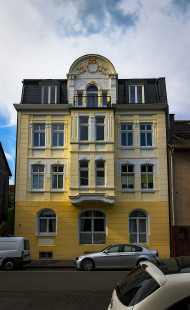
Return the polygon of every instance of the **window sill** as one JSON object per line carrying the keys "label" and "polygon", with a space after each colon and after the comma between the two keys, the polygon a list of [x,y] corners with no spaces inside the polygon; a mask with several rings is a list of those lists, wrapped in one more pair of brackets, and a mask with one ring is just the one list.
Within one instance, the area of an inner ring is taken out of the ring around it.
{"label": "window sill", "polygon": [[37,150],[44,150],[47,148],[44,146],[35,146],[37,147],[33,146],[28,149]]}
{"label": "window sill", "polygon": [[158,190],[152,189],[141,189],[142,194],[143,193],[146,193],[151,192],[149,193],[160,192]]}
{"label": "window sill", "polygon": [[119,192],[126,193],[135,193],[135,190],[133,189],[121,189],[121,191]]}
{"label": "window sill", "polygon": [[54,150],[64,150],[68,147],[62,146],[52,146],[51,149]]}
{"label": "window sill", "polygon": [[96,140],[92,141],[84,141],[78,140],[80,141],[71,141],[70,144],[114,144],[114,142],[104,140],[103,142],[102,140],[100,141]]}
{"label": "window sill", "polygon": [[56,233],[37,233],[36,236],[39,237],[54,237],[58,234]]}
{"label": "window sill", "polygon": [[37,193],[35,192],[44,193],[45,192],[44,189],[33,189],[26,192]]}

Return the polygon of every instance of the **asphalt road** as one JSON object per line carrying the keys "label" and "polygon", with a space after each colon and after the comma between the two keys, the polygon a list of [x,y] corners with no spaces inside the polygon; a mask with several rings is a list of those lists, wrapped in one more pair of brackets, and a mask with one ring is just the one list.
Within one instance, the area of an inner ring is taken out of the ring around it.
{"label": "asphalt road", "polygon": [[75,269],[49,269],[45,270],[39,269],[26,269],[24,270],[17,270],[9,272],[4,271],[0,271],[0,309],[3,310],[54,310],[106,310],[110,301],[114,286],[129,272],[127,271],[106,271],[90,271],[92,272],[79,271]]}

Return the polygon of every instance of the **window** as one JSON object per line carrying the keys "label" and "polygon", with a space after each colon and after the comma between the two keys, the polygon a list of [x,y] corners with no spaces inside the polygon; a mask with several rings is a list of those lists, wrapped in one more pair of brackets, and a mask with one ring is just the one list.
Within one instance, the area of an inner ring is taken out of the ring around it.
{"label": "window", "polygon": [[64,125],[53,125],[52,128],[52,146],[55,147],[60,147],[64,145]]}
{"label": "window", "polygon": [[129,86],[129,102],[133,104],[137,103],[138,104],[144,103],[143,102],[143,96],[142,92],[143,90],[143,86],[139,85],[131,85],[133,86]]}
{"label": "window", "polygon": [[56,86],[43,86],[42,91],[42,100],[43,104],[55,104],[56,102]]}
{"label": "window", "polygon": [[40,147],[45,146],[45,126],[46,125],[42,124],[37,125],[37,124],[33,126],[33,146],[36,147]]}
{"label": "window", "polygon": [[63,177],[64,167],[62,166],[53,166],[52,169],[52,189],[63,189]]}
{"label": "window", "polygon": [[105,118],[103,117],[96,117],[96,140],[98,140],[103,141],[104,139],[104,122]]}
{"label": "window", "polygon": [[141,188],[144,189],[153,189],[153,165],[142,165],[141,168]]}
{"label": "window", "polygon": [[44,187],[44,166],[42,165],[33,165],[32,168],[32,188],[35,189],[43,189]]}
{"label": "window", "polygon": [[122,165],[121,168],[121,179],[122,189],[133,189],[134,187],[134,170],[133,172],[134,168],[133,165]]}
{"label": "window", "polygon": [[187,239],[187,233],[188,235],[187,228],[180,228],[178,234],[179,237],[178,238],[179,240],[183,240]]}
{"label": "window", "polygon": [[133,146],[133,126],[130,124],[121,124],[121,145],[124,146]]}
{"label": "window", "polygon": [[105,184],[105,162],[103,161],[96,161],[96,185],[99,186],[104,186]]}
{"label": "window", "polygon": [[98,107],[98,90],[96,86],[90,86],[89,88],[88,86],[87,93],[87,107]]}
{"label": "window", "polygon": [[45,210],[44,210],[38,214],[38,233],[41,234],[55,234],[56,232],[56,215],[54,211],[49,209]]}
{"label": "window", "polygon": [[152,146],[152,125],[150,124],[144,125],[146,124],[142,124],[141,126],[140,124],[140,145],[143,146]]}
{"label": "window", "polygon": [[[128,308],[133,309],[135,305],[139,303],[160,288],[159,284],[155,281],[155,279],[151,277],[148,272],[146,272],[141,266],[137,266],[139,267],[133,269],[116,287],[116,293],[118,298],[123,305],[123,309],[127,309]],[[182,308],[177,308],[180,309],[184,309]]]}
{"label": "window", "polygon": [[51,252],[39,252],[39,259],[43,259],[41,260],[47,259],[48,260],[53,258],[53,253]]}
{"label": "window", "polygon": [[129,217],[129,224],[130,242],[133,243],[147,243],[147,217],[145,213],[145,212],[138,210],[131,212],[131,213]]}
{"label": "window", "polygon": [[88,186],[88,161],[84,160],[86,161],[82,160],[84,161],[80,161],[79,164],[79,174],[80,182],[80,186]]}
{"label": "window", "polygon": [[102,95],[102,105],[104,106],[108,106],[111,98],[110,99],[110,95],[108,98],[107,92],[103,92]]}
{"label": "window", "polygon": [[89,118],[85,116],[86,117],[80,117],[79,120],[79,130],[80,140],[83,141],[88,141],[88,126]]}
{"label": "window", "polygon": [[83,104],[83,93],[78,93],[77,96],[78,101],[77,99],[78,102],[78,106],[82,106]]}
{"label": "window", "polygon": [[106,228],[106,222],[105,224],[106,217],[104,213],[100,211],[92,210],[88,210],[90,211],[85,211],[81,213],[79,220],[80,242],[80,244],[105,244],[106,242],[106,231],[105,226]]}

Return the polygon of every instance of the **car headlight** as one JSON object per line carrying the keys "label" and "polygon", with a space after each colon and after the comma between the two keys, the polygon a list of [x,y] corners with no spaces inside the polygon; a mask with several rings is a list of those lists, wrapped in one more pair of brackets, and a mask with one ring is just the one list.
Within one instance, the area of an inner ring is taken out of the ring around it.
{"label": "car headlight", "polygon": [[83,256],[79,256],[78,259],[79,261],[83,259],[85,257]]}

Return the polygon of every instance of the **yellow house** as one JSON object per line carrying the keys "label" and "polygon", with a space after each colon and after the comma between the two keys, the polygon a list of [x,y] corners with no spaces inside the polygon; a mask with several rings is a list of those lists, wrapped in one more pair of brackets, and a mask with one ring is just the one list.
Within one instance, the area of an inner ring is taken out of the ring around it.
{"label": "yellow house", "polygon": [[166,138],[168,109],[164,78],[152,79],[119,79],[112,63],[105,57],[94,54],[89,54],[76,59],[70,68],[67,79],[33,80],[23,80],[21,103],[14,105],[18,115],[16,168],[15,227],[15,235],[20,236],[25,236],[30,239],[31,251],[31,258],[36,260],[41,259],[72,259],[76,256],[88,252],[97,251],[110,244],[119,243],[136,243],[145,245],[150,249],[158,250],[160,257],[168,257],[170,253],[168,197],[167,162],[167,143]]}

